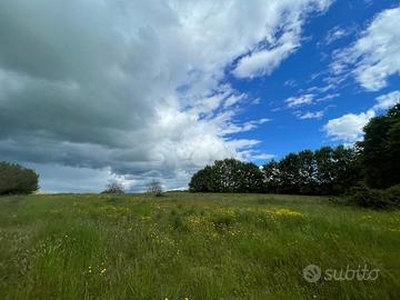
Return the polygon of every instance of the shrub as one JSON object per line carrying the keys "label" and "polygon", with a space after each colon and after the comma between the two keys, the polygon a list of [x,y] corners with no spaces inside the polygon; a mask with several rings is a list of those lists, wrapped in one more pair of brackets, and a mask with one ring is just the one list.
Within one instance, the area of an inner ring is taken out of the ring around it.
{"label": "shrub", "polygon": [[156,180],[153,180],[147,184],[147,191],[149,194],[153,194],[154,196],[158,197],[162,196],[163,190],[160,182]]}
{"label": "shrub", "polygon": [[385,195],[385,196],[394,208],[395,207],[400,208],[400,184],[391,187],[384,191]]}
{"label": "shrub", "polygon": [[17,164],[13,164],[5,162],[0,162],[0,195],[11,194],[28,194],[38,190],[38,181],[39,175],[34,172],[33,170],[25,168]]}
{"label": "shrub", "polygon": [[396,207],[400,207],[400,186],[394,186],[386,190],[381,190],[371,189],[363,186],[353,188],[350,192],[350,196],[348,199],[348,203],[354,205],[366,208],[379,209],[391,209]]}
{"label": "shrub", "polygon": [[111,182],[113,183],[108,184],[106,188],[107,189],[103,191],[102,194],[108,194],[121,195],[125,193],[122,185],[116,182]]}

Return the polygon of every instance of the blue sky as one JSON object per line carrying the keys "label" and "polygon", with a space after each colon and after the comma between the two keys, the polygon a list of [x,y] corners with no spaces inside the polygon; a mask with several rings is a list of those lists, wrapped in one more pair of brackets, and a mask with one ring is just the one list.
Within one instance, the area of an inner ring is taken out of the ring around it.
{"label": "blue sky", "polygon": [[[373,91],[365,89],[351,76],[327,91],[317,89],[327,87],[326,80],[333,76],[330,71],[335,51],[344,49],[356,42],[373,21],[376,16],[388,9],[399,7],[397,1],[338,1],[334,2],[326,13],[309,19],[304,27],[303,34],[303,40],[299,49],[288,58],[269,76],[248,80],[239,80],[229,78],[234,87],[241,91],[245,91],[254,97],[262,99],[259,106],[249,108],[242,116],[250,119],[267,117],[272,120],[251,133],[241,133],[238,137],[249,137],[261,140],[260,151],[266,153],[270,153],[279,158],[292,151],[299,151],[305,149],[315,149],[325,145],[335,145],[343,143],[353,143],[353,139],[329,137],[324,127],[329,120],[340,117],[349,113],[357,114],[368,111],[376,103],[376,97],[399,90],[399,73],[389,76],[387,86]],[[313,95],[314,99],[310,104],[300,105],[290,108],[285,101],[293,96],[297,98],[306,95]],[[301,116],[310,117],[302,120]],[[326,100],[317,101],[326,98]]]}
{"label": "blue sky", "polygon": [[232,157],[261,164],[273,158],[279,159],[290,152],[340,144],[351,145],[362,138],[362,128],[370,118],[383,113],[400,100],[400,32],[397,27],[400,16],[400,3],[396,1],[356,0],[286,0],[266,1],[212,0],[78,1],[44,0],[40,2],[21,0],[0,2],[0,159],[20,163],[40,172],[42,192],[99,192],[109,181],[118,181],[131,191],[141,191],[149,180],[159,179],[166,189],[186,188],[193,173],[217,159]]}

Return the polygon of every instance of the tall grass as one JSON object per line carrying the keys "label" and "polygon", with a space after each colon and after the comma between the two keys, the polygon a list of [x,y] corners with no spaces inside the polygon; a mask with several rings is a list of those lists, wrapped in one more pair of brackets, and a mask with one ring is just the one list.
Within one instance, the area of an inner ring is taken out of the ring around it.
{"label": "tall grass", "polygon": [[[144,195],[45,195],[4,197],[0,198],[0,299],[233,299],[400,299],[400,212],[379,212],[332,205],[325,198],[311,197],[239,194],[205,194],[171,193],[159,199]],[[358,280],[320,280],[314,283],[307,282],[303,277],[303,268],[310,264],[319,265],[322,270],[367,267],[380,270],[378,279],[374,281]]]}

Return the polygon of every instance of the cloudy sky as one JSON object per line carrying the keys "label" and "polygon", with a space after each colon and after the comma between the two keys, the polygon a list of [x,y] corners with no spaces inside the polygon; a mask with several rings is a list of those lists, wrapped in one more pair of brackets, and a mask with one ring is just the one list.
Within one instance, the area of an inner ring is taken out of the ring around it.
{"label": "cloudy sky", "polygon": [[186,188],[192,173],[217,159],[232,157],[261,164],[274,157],[278,159],[290,152],[343,143],[350,145],[362,137],[362,128],[371,117],[384,113],[386,109],[400,100],[400,2],[384,0],[192,0],[72,0],[2,0],[0,4],[0,159],[20,163],[35,169],[41,174],[41,191],[99,192],[109,181],[119,181],[130,191],[140,191],[150,179],[160,179],[166,189]]}

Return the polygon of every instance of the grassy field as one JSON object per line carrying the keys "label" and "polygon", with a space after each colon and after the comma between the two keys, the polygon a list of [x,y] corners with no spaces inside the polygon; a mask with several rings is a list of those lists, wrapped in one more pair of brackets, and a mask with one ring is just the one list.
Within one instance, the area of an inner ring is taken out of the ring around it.
{"label": "grassy field", "polygon": [[[204,194],[171,193],[159,198],[143,195],[110,196],[106,195],[45,195],[0,197],[0,299],[158,299],[163,300],[190,299],[400,299],[400,212],[378,212],[328,204],[327,198],[244,194]],[[322,278],[328,269],[339,271],[349,269],[379,269],[379,277],[375,280],[328,280],[323,278],[310,284],[303,276],[303,269],[311,263],[322,268]]]}

